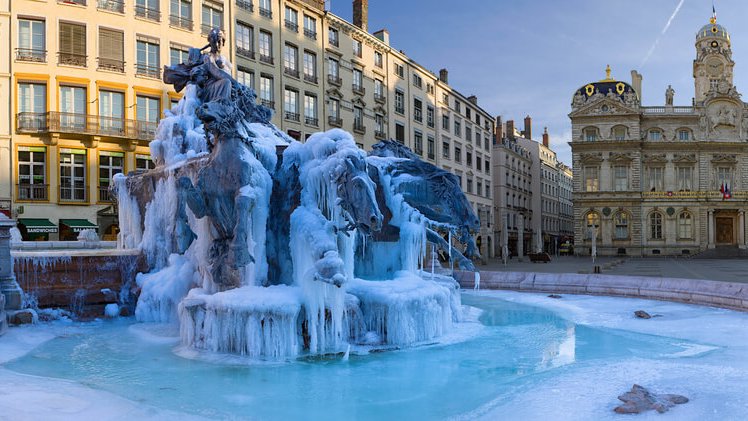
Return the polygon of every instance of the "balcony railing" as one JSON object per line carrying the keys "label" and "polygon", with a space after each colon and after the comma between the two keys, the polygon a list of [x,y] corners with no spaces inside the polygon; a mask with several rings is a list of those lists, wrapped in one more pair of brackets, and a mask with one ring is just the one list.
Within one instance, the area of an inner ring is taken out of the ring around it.
{"label": "balcony railing", "polygon": [[304,30],[304,35],[308,38],[316,40],[317,38],[317,32],[306,28]]}
{"label": "balcony railing", "polygon": [[366,133],[366,128],[363,124],[363,122],[355,121],[354,122],[353,129],[354,131],[362,134]]}
{"label": "balcony railing", "polygon": [[271,100],[264,99],[260,99],[260,104],[267,107],[271,109],[274,109],[275,107],[275,102]]}
{"label": "balcony railing", "polygon": [[360,95],[365,95],[365,89],[362,85],[354,84],[352,86],[352,90],[355,94]]}
{"label": "balcony railing", "polygon": [[58,64],[62,65],[66,65],[83,67],[87,67],[87,56],[85,55],[71,53],[65,52],[58,52]]}
{"label": "balcony railing", "polygon": [[267,18],[272,18],[272,11],[269,9],[265,9],[267,8],[260,7],[259,10],[260,15]]}
{"label": "balcony railing", "polygon": [[16,129],[18,133],[28,133],[32,134],[47,133],[65,133],[91,135],[115,137],[143,140],[150,140],[154,138],[158,123],[154,122],[131,120],[120,118],[84,114],[53,112],[41,113],[33,113],[23,112],[16,115]]}
{"label": "balcony railing", "polygon": [[112,202],[113,197],[110,191],[110,186],[102,186],[100,185],[98,189],[98,201],[101,202]]}
{"label": "balcony railing", "polygon": [[16,48],[16,60],[21,61],[30,62],[45,63],[46,61],[47,51],[38,49]]}
{"label": "balcony railing", "polygon": [[318,118],[312,117],[305,117],[305,124],[311,126],[317,127],[318,125]]}
{"label": "balcony railing", "polygon": [[191,31],[193,30],[194,25],[192,20],[186,17],[177,15],[169,15],[169,22],[171,26],[184,29]]}
{"label": "balcony railing", "polygon": [[58,188],[58,197],[60,202],[88,202],[88,185],[81,185],[75,181],[74,185],[60,185]]}
{"label": "balcony railing", "polygon": [[135,16],[138,17],[154,21],[159,22],[161,17],[160,9],[155,9],[149,8],[145,6],[139,5],[134,5],[135,12]]}
{"label": "balcony railing", "polygon": [[83,6],[86,6],[87,4],[86,0],[58,0],[58,3],[65,4],[71,4]]}
{"label": "balcony railing", "polygon": [[124,13],[124,9],[125,5],[123,0],[98,0],[97,5],[97,9],[119,13]]}
{"label": "balcony railing", "polygon": [[386,98],[383,94],[379,93],[375,93],[374,96],[375,103],[376,102],[383,104],[386,102]]}
{"label": "balcony railing", "polygon": [[135,65],[136,71],[136,75],[148,77],[156,79],[160,79],[160,75],[161,69],[157,66],[152,66],[138,63]]}
{"label": "balcony railing", "polygon": [[261,53],[259,57],[260,62],[266,63],[271,65],[275,62],[274,61],[272,56],[264,55]]}
{"label": "balcony railing", "polygon": [[299,78],[299,71],[295,69],[287,67],[284,67],[284,73],[290,76],[297,78]]}
{"label": "balcony railing", "polygon": [[329,116],[328,119],[328,124],[331,126],[337,127],[341,127],[342,125],[342,119],[338,117],[334,116]]}
{"label": "balcony railing", "polygon": [[328,82],[333,85],[340,86],[342,85],[342,80],[338,75],[334,75],[328,74]]}
{"label": "balcony railing", "polygon": [[285,22],[285,27],[290,30],[296,32],[298,32],[298,23],[286,19]]}
{"label": "balcony railing", "polygon": [[380,139],[386,139],[386,133],[383,131],[376,130],[375,133],[375,138]]}
{"label": "balcony railing", "polygon": [[293,121],[300,121],[300,117],[299,113],[289,112],[290,111],[285,111],[284,115],[285,117],[285,119]]}
{"label": "balcony railing", "polygon": [[48,196],[49,184],[36,184],[18,183],[17,186],[17,192],[16,196],[17,200],[30,201],[48,201]]}
{"label": "balcony railing", "polygon": [[253,4],[251,1],[243,0],[236,0],[236,5],[240,8],[245,10],[249,12],[253,12]]}
{"label": "balcony railing", "polygon": [[98,65],[98,69],[111,71],[123,73],[125,70],[125,62],[121,60],[101,57],[97,58]]}
{"label": "balcony railing", "polygon": [[239,56],[250,59],[255,59],[255,52],[251,50],[244,48],[240,47],[236,47],[236,52]]}
{"label": "balcony railing", "polygon": [[304,80],[308,82],[316,84],[318,83],[318,79],[316,75],[304,74]]}

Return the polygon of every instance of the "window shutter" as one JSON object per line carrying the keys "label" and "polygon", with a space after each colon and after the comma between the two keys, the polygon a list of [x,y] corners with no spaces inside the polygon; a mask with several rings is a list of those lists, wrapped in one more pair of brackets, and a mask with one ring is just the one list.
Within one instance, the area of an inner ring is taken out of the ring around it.
{"label": "window shutter", "polygon": [[86,29],[85,25],[74,24],[72,23],[60,22],[60,52],[70,54],[85,56],[86,54]]}
{"label": "window shutter", "polygon": [[99,31],[99,56],[102,58],[120,61],[124,61],[124,36],[123,32],[102,28]]}

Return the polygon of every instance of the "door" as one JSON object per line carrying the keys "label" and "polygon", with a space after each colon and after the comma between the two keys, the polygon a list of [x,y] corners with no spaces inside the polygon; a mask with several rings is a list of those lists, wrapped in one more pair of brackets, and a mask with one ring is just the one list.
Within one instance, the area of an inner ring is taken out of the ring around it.
{"label": "door", "polygon": [[729,217],[716,217],[716,243],[724,245],[727,244],[734,244],[733,229],[733,218]]}

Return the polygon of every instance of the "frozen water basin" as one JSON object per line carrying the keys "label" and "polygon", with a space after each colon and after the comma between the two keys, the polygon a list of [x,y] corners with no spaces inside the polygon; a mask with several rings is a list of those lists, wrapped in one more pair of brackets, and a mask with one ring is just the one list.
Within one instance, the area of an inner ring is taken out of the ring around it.
{"label": "frozen water basin", "polygon": [[[81,401],[91,400],[96,408],[113,408],[96,414],[98,419],[119,419],[135,413],[140,418],[172,418],[177,414],[224,419],[615,419],[616,396],[638,383],[656,392],[684,394],[692,400],[663,415],[652,413],[636,419],[744,419],[748,417],[748,314],[725,310],[643,300],[574,296],[552,299],[543,295],[502,292],[464,293],[462,303],[477,308],[443,343],[388,352],[351,355],[347,362],[339,358],[294,361],[280,364],[249,364],[234,357],[215,356],[210,362],[177,356],[177,329],[122,320],[84,324],[45,325],[13,330],[9,337],[0,338],[0,356],[7,350],[33,346],[33,341],[21,341],[24,332],[34,332],[41,343],[25,355],[1,365],[0,383],[11,383],[16,390],[29,390],[35,393],[0,395],[0,407],[12,409],[11,418],[79,418],[92,414]],[[647,320],[634,319],[632,312],[639,309],[663,316]]]}

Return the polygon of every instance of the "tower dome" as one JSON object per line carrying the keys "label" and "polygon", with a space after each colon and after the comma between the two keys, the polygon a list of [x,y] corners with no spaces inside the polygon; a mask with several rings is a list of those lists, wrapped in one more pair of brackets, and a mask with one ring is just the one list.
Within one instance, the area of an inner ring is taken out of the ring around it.
{"label": "tower dome", "polygon": [[729,33],[726,28],[719,24],[717,24],[716,17],[717,16],[713,16],[710,20],[709,24],[703,26],[697,33],[696,38],[697,42],[703,39],[710,38],[716,38],[728,41],[727,42],[729,46],[730,43],[730,38]]}

